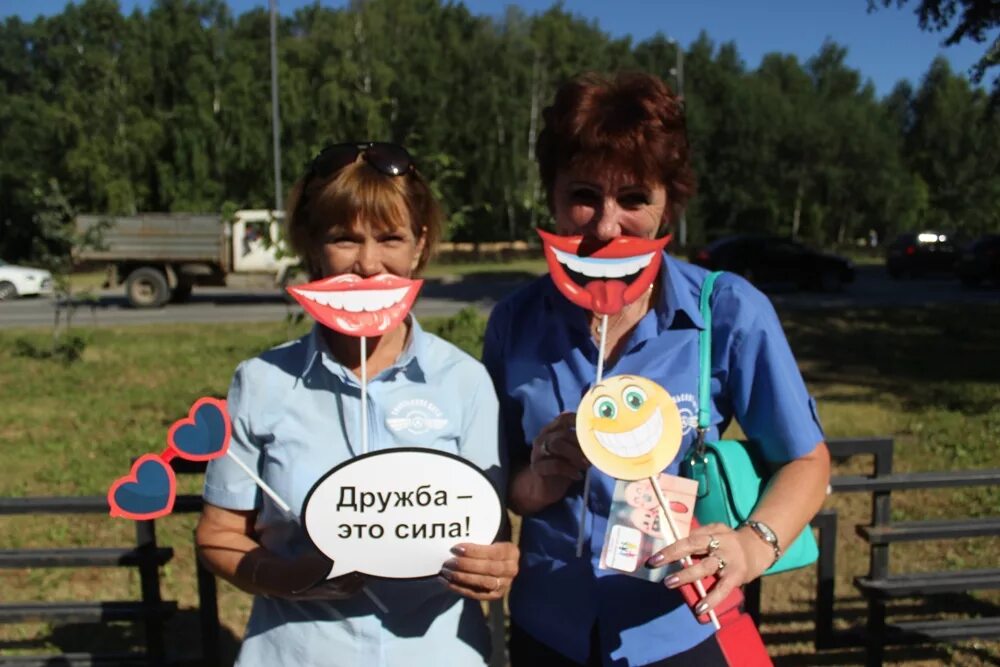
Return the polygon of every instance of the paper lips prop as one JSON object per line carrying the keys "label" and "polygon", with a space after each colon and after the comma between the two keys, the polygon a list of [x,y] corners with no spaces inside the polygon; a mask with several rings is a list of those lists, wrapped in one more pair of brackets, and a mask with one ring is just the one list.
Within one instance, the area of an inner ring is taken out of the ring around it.
{"label": "paper lips prop", "polygon": [[654,240],[631,237],[618,237],[591,252],[585,249],[583,236],[563,237],[537,229],[541,238],[548,267],[555,285],[566,298],[576,305],[602,315],[611,315],[620,312],[625,306],[639,298],[650,286],[657,275],[662,259],[662,251],[671,239],[670,235]]}
{"label": "paper lips prop", "polygon": [[344,274],[296,286],[288,287],[288,291],[317,322],[337,332],[352,336],[374,337],[383,335],[400,324],[410,310],[423,281],[410,279],[388,274],[381,274],[367,278],[351,274]]}

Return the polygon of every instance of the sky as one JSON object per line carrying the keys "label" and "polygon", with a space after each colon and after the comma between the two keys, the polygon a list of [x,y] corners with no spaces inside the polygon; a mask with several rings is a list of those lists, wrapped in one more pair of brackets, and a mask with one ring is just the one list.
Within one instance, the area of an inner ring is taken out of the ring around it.
{"label": "sky", "polygon": [[[879,95],[887,95],[898,81],[906,79],[917,85],[937,54],[945,55],[956,72],[965,73],[983,55],[987,46],[967,40],[950,48],[941,46],[947,34],[921,31],[914,11],[917,1],[912,0],[901,9],[885,7],[868,14],[866,0],[565,0],[564,9],[589,20],[595,20],[601,29],[615,37],[631,36],[636,43],[659,32],[689,45],[703,29],[717,43],[734,41],[748,68],[756,68],[764,54],[772,52],[793,53],[803,62],[816,53],[826,38],[848,47],[847,63],[873,82]],[[17,15],[26,20],[63,11],[67,0],[0,0],[0,18]],[[553,4],[552,0],[463,0],[473,14],[501,15],[507,5],[516,4],[528,14],[542,12]],[[267,0],[227,0],[236,15],[253,8],[267,6]],[[315,4],[316,0],[278,0],[281,13],[290,13],[300,7]],[[134,8],[147,9],[153,0],[117,0],[126,14]],[[324,6],[343,7],[345,0],[322,0]],[[698,85],[696,81],[686,80],[685,87]],[[993,31],[987,38],[995,39],[997,31]]]}

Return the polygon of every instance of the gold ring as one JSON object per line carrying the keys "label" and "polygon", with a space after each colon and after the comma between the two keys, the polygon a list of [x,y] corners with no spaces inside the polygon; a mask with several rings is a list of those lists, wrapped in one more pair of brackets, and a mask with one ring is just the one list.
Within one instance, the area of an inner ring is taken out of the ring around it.
{"label": "gold ring", "polygon": [[490,590],[490,593],[495,593],[499,591],[500,591],[502,584],[501,585],[501,580],[497,577],[495,577],[496,583],[495,587]]}
{"label": "gold ring", "polygon": [[717,555],[714,555],[718,562],[718,566],[716,572],[717,575],[722,575],[727,565],[726,561],[721,557]]}
{"label": "gold ring", "polygon": [[707,546],[707,555],[712,556],[720,548],[721,544],[719,540],[713,536],[709,535],[710,540]]}

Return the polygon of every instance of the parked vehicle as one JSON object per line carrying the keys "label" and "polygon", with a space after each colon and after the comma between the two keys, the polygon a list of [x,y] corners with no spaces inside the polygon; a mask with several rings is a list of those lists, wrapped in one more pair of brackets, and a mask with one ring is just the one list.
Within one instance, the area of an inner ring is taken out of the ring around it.
{"label": "parked vehicle", "polygon": [[986,234],[967,246],[960,256],[955,265],[956,273],[963,284],[970,287],[974,287],[989,281],[1000,284],[1000,234]]}
{"label": "parked vehicle", "polygon": [[719,239],[700,250],[691,258],[694,263],[712,270],[724,270],[738,273],[759,286],[784,285],[790,284],[801,289],[819,289],[825,291],[837,291],[845,284],[853,282],[855,275],[854,265],[850,260],[836,255],[815,250],[795,241],[771,236],[737,235]]}
{"label": "parked vehicle", "polygon": [[282,213],[263,210],[245,210],[236,212],[233,220],[224,220],[220,215],[151,213],[121,217],[80,214],[75,221],[80,234],[105,220],[111,224],[103,233],[97,248],[79,248],[75,256],[79,261],[106,262],[108,266],[108,285],[124,284],[127,299],[133,307],[160,307],[171,300],[179,302],[188,299],[195,285],[225,285],[232,274],[259,274],[271,284],[282,286],[291,278],[298,262],[294,257],[282,257],[279,251],[279,226]]}
{"label": "parked vehicle", "polygon": [[952,272],[959,253],[959,241],[955,234],[945,231],[926,230],[917,232],[904,232],[897,236],[886,248],[886,268],[892,278],[915,277],[936,273],[943,274]]}
{"label": "parked vehicle", "polygon": [[12,299],[22,296],[47,295],[53,293],[53,282],[51,273],[47,270],[21,266],[10,264],[0,260],[0,301]]}

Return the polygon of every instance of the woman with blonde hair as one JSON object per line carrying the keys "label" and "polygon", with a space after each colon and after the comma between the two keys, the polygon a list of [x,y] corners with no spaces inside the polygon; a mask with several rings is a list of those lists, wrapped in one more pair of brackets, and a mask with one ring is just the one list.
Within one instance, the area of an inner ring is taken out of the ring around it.
{"label": "woman with blonde hair", "polygon": [[[490,655],[489,638],[480,602],[502,598],[516,573],[518,552],[512,543],[456,544],[436,579],[409,581],[379,580],[353,574],[325,580],[332,563],[312,548],[300,521],[304,498],[324,473],[361,452],[356,436],[362,413],[360,385],[361,349],[356,339],[318,324],[306,335],[239,364],[228,395],[234,453],[253,468],[292,509],[285,513],[226,457],[210,463],[204,490],[205,506],[197,531],[198,554],[213,572],[255,597],[238,665],[353,665],[376,666],[484,664]],[[395,144],[364,142],[333,145],[318,154],[289,197],[288,238],[314,279],[351,274],[360,278],[410,279],[425,266],[440,235],[441,210],[406,149]],[[450,344],[422,330],[412,314],[399,325],[367,341],[369,451],[405,446],[425,448],[460,456],[481,469],[500,491],[505,484],[504,455],[498,439],[496,396],[483,366]],[[403,405],[432,405],[439,412],[433,428],[392,429],[389,418],[393,407]],[[365,312],[361,317],[379,317],[379,312]]]}

